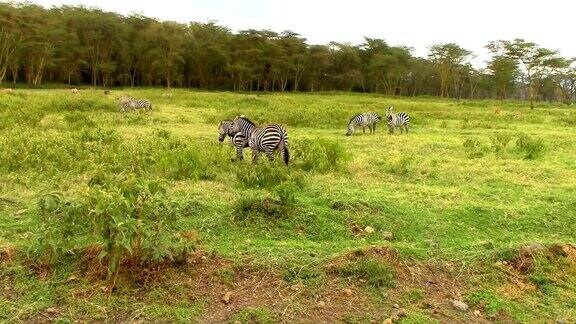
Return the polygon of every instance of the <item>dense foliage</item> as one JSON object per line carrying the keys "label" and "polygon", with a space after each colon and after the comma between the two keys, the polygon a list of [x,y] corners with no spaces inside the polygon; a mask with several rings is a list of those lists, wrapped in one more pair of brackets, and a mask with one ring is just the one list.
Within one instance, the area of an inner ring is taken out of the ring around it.
{"label": "dense foliage", "polygon": [[245,91],[322,91],[331,90],[373,92],[394,95],[434,95],[459,98],[520,98],[524,99],[574,101],[576,89],[576,73],[571,61],[559,57],[558,53],[522,40],[492,42],[487,47],[495,54],[485,69],[475,69],[470,63],[473,53],[453,43],[431,45],[428,58],[415,57],[410,47],[389,45],[384,40],[367,38],[363,44],[355,45],[332,42],[327,45],[309,45],[299,34],[289,31],[278,33],[267,30],[246,30],[234,33],[227,28],[211,22],[183,24],[169,21],[161,21],[137,15],[127,17],[101,10],[66,6],[47,9],[34,5],[1,3],[0,11],[0,82],[25,83],[32,86],[39,86],[45,83],[89,84],[93,86],[142,86],[191,87],[203,89]]}

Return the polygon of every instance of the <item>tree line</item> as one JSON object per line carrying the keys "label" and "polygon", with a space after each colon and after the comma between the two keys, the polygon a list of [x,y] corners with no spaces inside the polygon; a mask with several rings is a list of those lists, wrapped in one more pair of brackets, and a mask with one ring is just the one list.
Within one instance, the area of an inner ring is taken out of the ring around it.
{"label": "tree line", "polygon": [[298,34],[291,31],[278,32],[251,29],[235,32],[214,22],[185,24],[158,20],[138,15],[125,16],[92,8],[73,6],[54,7],[50,9],[31,4],[0,3],[0,83],[25,83],[31,86],[40,86],[45,83],[89,84],[93,86],[143,86],[190,87],[213,90],[254,91],[354,91],[407,96],[424,95],[457,98],[508,98],[572,102],[576,96],[576,69],[573,65],[574,60],[561,57],[558,52],[521,39],[493,41],[486,45],[493,55],[484,68],[474,68],[470,62],[474,54],[454,43],[439,43],[430,47],[428,58],[414,57],[412,47],[392,46],[382,39],[367,38],[360,45],[332,42],[326,45],[310,45]]}

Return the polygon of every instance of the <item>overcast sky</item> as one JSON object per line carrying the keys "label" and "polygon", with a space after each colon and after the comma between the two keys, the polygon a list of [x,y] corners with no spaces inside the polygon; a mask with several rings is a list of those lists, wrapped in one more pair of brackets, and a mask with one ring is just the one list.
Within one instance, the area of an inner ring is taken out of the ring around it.
{"label": "overcast sky", "polygon": [[202,22],[213,20],[236,31],[251,28],[278,31],[291,30],[300,34],[307,39],[309,44],[323,44],[332,41],[361,44],[364,36],[385,39],[390,45],[403,45],[413,47],[417,56],[426,56],[428,47],[435,43],[454,42],[476,54],[475,65],[481,67],[489,56],[484,46],[491,40],[520,38],[535,42],[544,47],[560,50],[562,55],[568,57],[576,57],[576,42],[573,35],[576,0],[478,0],[474,1],[458,0],[358,0],[354,1],[302,0],[267,1],[263,0],[189,0],[185,1],[167,0],[156,1],[118,0],[34,0],[34,2],[47,7],[63,5],[82,5],[125,14],[137,13],[156,18],[181,22],[197,21]]}

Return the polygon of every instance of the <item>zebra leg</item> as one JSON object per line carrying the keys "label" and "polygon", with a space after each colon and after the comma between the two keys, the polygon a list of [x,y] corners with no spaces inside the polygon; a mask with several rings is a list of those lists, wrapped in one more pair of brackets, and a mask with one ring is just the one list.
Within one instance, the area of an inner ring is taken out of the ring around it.
{"label": "zebra leg", "polygon": [[362,126],[363,132],[364,135],[365,133],[365,126]]}
{"label": "zebra leg", "polygon": [[372,127],[373,127],[373,134],[375,134],[376,130],[376,123],[374,123]]}
{"label": "zebra leg", "polygon": [[236,155],[238,160],[242,161],[243,159],[243,147],[239,146],[237,146],[236,149]]}
{"label": "zebra leg", "polygon": [[392,126],[388,126],[389,130],[389,134],[393,134],[394,131],[394,127]]}
{"label": "zebra leg", "polygon": [[270,162],[273,162],[274,158],[273,154],[273,150],[269,149],[267,149],[266,152],[265,152]]}
{"label": "zebra leg", "polygon": [[259,152],[257,148],[252,148],[253,162],[254,163],[256,163],[258,160],[260,152]]}
{"label": "zebra leg", "polygon": [[409,130],[409,126],[407,122],[405,125],[405,130],[408,135]]}

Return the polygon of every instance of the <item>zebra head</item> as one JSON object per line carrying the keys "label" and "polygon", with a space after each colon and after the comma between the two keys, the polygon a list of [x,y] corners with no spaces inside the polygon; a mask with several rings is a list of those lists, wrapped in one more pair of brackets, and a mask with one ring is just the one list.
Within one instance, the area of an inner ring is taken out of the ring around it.
{"label": "zebra head", "polygon": [[230,130],[232,123],[232,121],[226,120],[220,122],[218,130],[219,130],[219,134],[218,141],[223,142],[226,136],[226,135],[230,135]]}
{"label": "zebra head", "polygon": [[346,136],[349,136],[353,134],[354,132],[354,126],[352,122],[351,122],[348,124]]}
{"label": "zebra head", "polygon": [[249,138],[251,133],[256,127],[256,125],[251,121],[243,115],[235,117],[235,118],[229,128],[228,131],[229,134],[235,134],[239,132],[243,134],[245,137]]}

